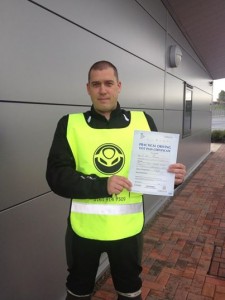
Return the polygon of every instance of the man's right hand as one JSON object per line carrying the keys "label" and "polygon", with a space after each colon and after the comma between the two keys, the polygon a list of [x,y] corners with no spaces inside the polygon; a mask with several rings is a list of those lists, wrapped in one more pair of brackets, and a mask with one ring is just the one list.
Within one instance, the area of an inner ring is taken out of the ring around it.
{"label": "man's right hand", "polygon": [[112,176],[108,178],[107,186],[107,190],[110,195],[114,194],[118,194],[121,193],[124,188],[128,190],[129,191],[131,190],[132,184],[126,177],[115,175]]}

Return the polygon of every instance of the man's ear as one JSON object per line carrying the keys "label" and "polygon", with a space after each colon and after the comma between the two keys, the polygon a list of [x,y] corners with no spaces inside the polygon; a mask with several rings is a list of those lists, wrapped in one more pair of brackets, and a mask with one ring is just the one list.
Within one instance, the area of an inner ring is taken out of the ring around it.
{"label": "man's ear", "polygon": [[90,96],[90,86],[88,82],[86,85],[87,92]]}
{"label": "man's ear", "polygon": [[121,81],[118,81],[117,86],[118,84],[119,94],[122,88],[122,84]]}

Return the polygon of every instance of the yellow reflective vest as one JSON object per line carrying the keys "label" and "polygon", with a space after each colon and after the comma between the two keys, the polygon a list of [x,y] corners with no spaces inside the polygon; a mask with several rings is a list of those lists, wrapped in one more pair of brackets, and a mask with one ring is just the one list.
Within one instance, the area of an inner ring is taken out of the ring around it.
{"label": "yellow reflective vest", "polygon": [[[150,130],[148,123],[143,112],[136,111],[132,111],[131,116],[130,125],[124,128],[106,129],[99,129],[91,128],[87,123],[82,113],[69,115],[67,129],[67,138],[76,162],[76,170],[85,174],[95,174],[100,177],[108,177],[115,174],[118,175],[128,177],[133,139],[134,130]],[[72,199],[70,217],[71,225],[75,233],[84,238],[107,241],[112,240],[117,240],[132,236],[139,233],[143,229],[144,220],[142,194],[129,192],[124,189],[120,194],[110,197],[94,199]]]}

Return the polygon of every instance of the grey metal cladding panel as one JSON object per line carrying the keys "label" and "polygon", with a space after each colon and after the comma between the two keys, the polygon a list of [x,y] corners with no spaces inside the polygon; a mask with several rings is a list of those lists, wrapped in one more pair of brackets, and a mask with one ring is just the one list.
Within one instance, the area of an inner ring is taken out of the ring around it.
{"label": "grey metal cladding panel", "polygon": [[13,208],[0,213],[0,279],[0,289],[1,299],[8,300],[14,299],[18,300],[33,299],[31,300],[50,299],[65,299],[65,282],[67,274],[66,270],[65,237],[70,201],[57,196],[52,193],[46,195],[32,200],[25,204]]}
{"label": "grey metal cladding panel", "polygon": [[196,61],[199,65],[200,65],[206,70],[204,66],[199,58],[187,40],[173,19],[169,14],[168,16],[168,34],[170,34],[172,38],[184,48],[186,52],[188,52]]}
{"label": "grey metal cladding panel", "polygon": [[[158,108],[162,107],[164,73],[159,69],[83,30],[55,16],[28,2],[24,6],[13,0],[9,0],[5,5],[13,4],[14,9],[8,13],[8,18],[5,19],[5,23],[2,46],[4,50],[2,54],[2,62],[0,76],[0,99],[23,101],[27,101],[89,105],[90,101],[86,91],[87,74],[90,67],[96,60],[106,59],[111,61],[118,67],[124,87],[122,94],[124,105],[132,107],[149,107],[149,100],[154,107]],[[19,14],[23,7],[23,15]]]}
{"label": "grey metal cladding panel", "polygon": [[209,153],[210,149],[210,132],[212,131],[206,130],[204,131],[200,131],[186,138],[182,139],[181,140],[179,145],[178,160],[179,161],[183,163],[187,166],[188,173],[190,172],[188,171],[195,169],[206,157]]}
{"label": "grey metal cladding panel", "polygon": [[[89,100],[86,96],[86,90],[87,74],[89,66],[97,56],[91,56],[91,45],[97,45],[97,38],[87,33],[83,35],[83,30],[41,9],[27,1],[3,0],[0,5],[1,35],[1,44],[0,51],[1,59],[0,82],[0,99],[8,100],[63,103],[75,103],[89,104]],[[98,52],[99,48],[95,46],[95,54]],[[101,41],[101,49],[104,43]]]}
{"label": "grey metal cladding panel", "polygon": [[160,196],[150,195],[144,195],[144,211],[146,215],[147,213],[147,212],[152,210],[155,206],[157,202],[161,198]]}
{"label": "grey metal cladding panel", "polygon": [[131,60],[122,60],[118,63],[119,67],[120,78],[122,82],[122,91],[120,95],[120,100],[122,105],[128,107],[142,108],[143,109],[148,108],[161,109],[163,108],[164,84],[164,72],[142,61],[138,61],[134,58]]}
{"label": "grey metal cladding panel", "polygon": [[167,197],[163,197],[151,195],[144,195],[144,206],[145,220],[145,224],[149,222],[148,221],[152,219],[162,206],[168,199]]}
{"label": "grey metal cladding panel", "polygon": [[193,94],[193,101],[192,108],[193,110],[210,111],[210,105],[212,101],[212,95],[204,92],[205,91],[198,90],[200,89],[195,88]]}
{"label": "grey metal cladding panel", "polygon": [[148,12],[162,27],[166,29],[167,17],[167,15],[165,7],[160,0],[138,0],[137,2],[141,4],[144,9],[148,11]]}
{"label": "grey metal cladding panel", "polygon": [[176,44],[177,44],[174,40],[168,37],[167,48],[167,72],[172,75],[177,77],[184,81],[188,82],[188,83],[201,89],[209,93],[212,93],[212,88],[209,83],[211,80],[209,76],[206,71],[204,71],[188,53],[183,49],[182,50],[182,59],[180,65],[176,68],[171,68],[169,65],[169,50],[171,45]]}
{"label": "grey metal cladding panel", "polygon": [[166,74],[166,78],[165,97],[165,107],[166,109],[177,110],[183,110],[183,106],[184,88],[184,84],[182,80],[177,79],[177,78],[170,75],[171,74]]}
{"label": "grey metal cladding panel", "polygon": [[176,133],[180,134],[180,138],[182,134],[183,112],[184,111],[166,110],[165,110],[164,113],[164,130],[165,132]]}
{"label": "grey metal cladding panel", "polygon": [[[209,131],[211,131],[211,113],[208,109],[208,111],[204,111],[196,110],[198,111],[193,110],[192,113],[192,132],[193,134],[197,134],[200,132],[204,132],[208,130]],[[211,132],[210,132],[210,136],[211,136]]]}
{"label": "grey metal cladding panel", "polygon": [[134,1],[126,0],[121,1],[119,0],[110,1],[94,0],[81,0],[71,1],[67,0],[63,1],[59,0],[40,0],[37,2],[44,6],[74,22],[117,45],[164,69],[165,65],[165,32],[143,8]]}
{"label": "grey metal cladding panel", "polygon": [[[211,113],[206,111],[192,111],[192,131],[191,135],[186,139],[192,139],[196,135],[201,135],[201,132],[205,132],[211,128]],[[167,132],[176,133],[180,134],[180,140],[182,140],[182,133],[183,115],[183,111],[178,111],[166,110],[164,113],[164,121],[165,129],[163,129]]]}
{"label": "grey metal cladding panel", "polygon": [[[1,160],[0,177],[0,187],[1,193],[0,210],[4,209],[44,193],[50,190],[45,179],[45,174],[48,155],[56,126],[59,118],[66,114],[77,110],[81,111],[82,108],[41,105],[27,104],[5,103],[0,103],[0,138],[1,142],[0,153]],[[84,107],[83,111],[88,109]]]}
{"label": "grey metal cladding panel", "polygon": [[[165,101],[165,107],[166,109],[179,110],[183,110],[184,85],[184,82],[174,77],[169,74],[168,73],[166,78]],[[194,86],[193,93],[193,98],[192,109],[195,110],[205,110],[209,111],[210,109],[210,104],[212,100],[212,95],[205,92],[195,87]]]}
{"label": "grey metal cladding panel", "polygon": [[200,160],[201,156],[201,154],[199,157],[199,151],[197,148],[198,146],[195,141],[192,140],[194,139],[185,138],[187,139],[182,140],[180,144],[179,145],[179,149],[177,161],[181,162],[182,163],[186,166],[187,170],[187,174],[189,174],[189,170],[191,170],[196,167],[196,163]]}
{"label": "grey metal cladding panel", "polygon": [[148,114],[152,117],[156,125],[158,131],[162,131],[163,127],[163,110],[158,110],[145,109],[141,110]]}
{"label": "grey metal cladding panel", "polygon": [[211,132],[211,113],[206,111],[192,111],[192,131],[190,136],[183,138],[180,135],[180,140],[178,156],[178,160],[186,165],[188,170],[194,169],[197,165],[201,163],[203,159],[207,156],[209,152]]}

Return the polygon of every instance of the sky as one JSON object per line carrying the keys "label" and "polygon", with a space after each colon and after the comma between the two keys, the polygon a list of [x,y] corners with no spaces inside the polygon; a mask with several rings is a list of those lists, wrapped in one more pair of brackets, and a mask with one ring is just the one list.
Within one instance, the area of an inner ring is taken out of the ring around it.
{"label": "sky", "polygon": [[224,90],[225,92],[225,77],[224,79],[214,80],[213,83],[213,101],[216,101],[221,90]]}

